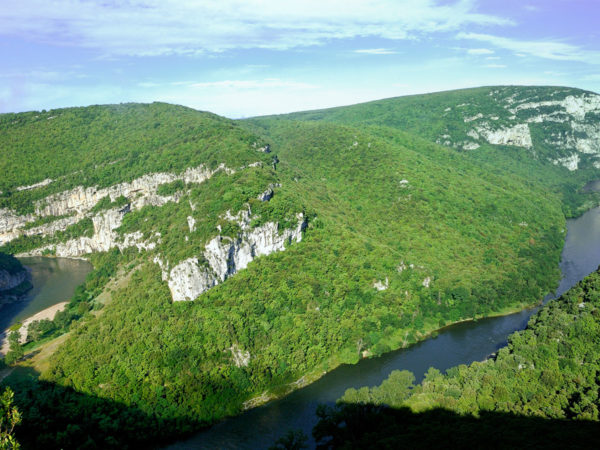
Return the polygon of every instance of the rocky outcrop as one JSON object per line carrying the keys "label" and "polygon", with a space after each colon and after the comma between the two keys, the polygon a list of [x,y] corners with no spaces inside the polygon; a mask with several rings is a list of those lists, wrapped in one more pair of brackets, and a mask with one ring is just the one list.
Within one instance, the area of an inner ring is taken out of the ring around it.
{"label": "rocky outcrop", "polygon": [[233,361],[236,367],[247,367],[250,361],[251,357],[250,353],[248,351],[244,351],[238,346],[234,344],[229,350],[231,351],[232,355]]}
{"label": "rocky outcrop", "polygon": [[253,229],[250,225],[251,214],[249,210],[243,210],[234,217],[229,212],[224,215],[227,220],[235,221],[242,230],[236,238],[218,235],[206,244],[201,263],[198,257],[189,258],[179,263],[170,270],[168,263],[156,257],[155,262],[162,268],[163,280],[167,281],[174,301],[187,301],[195,299],[204,292],[222,282],[239,271],[244,269],[257,257],[284,250],[289,243],[302,241],[302,233],[308,223],[302,214],[297,215],[298,222],[296,228],[280,230],[278,223],[268,222]]}
{"label": "rocky outcrop", "polygon": [[195,168],[190,168],[178,175],[170,173],[160,173],[148,174],[129,182],[122,183],[105,188],[100,189],[96,187],[78,187],[71,190],[52,195],[35,203],[36,214],[40,217],[71,214],[80,214],[91,210],[102,198],[109,197],[112,202],[122,196],[132,200],[133,208],[139,208],[148,204],[159,206],[168,200],[155,194],[160,185],[182,180],[186,183],[201,183],[214,175],[217,171],[224,171],[229,174],[235,172],[222,164],[212,171],[203,165]]}
{"label": "rocky outcrop", "polygon": [[[444,110],[444,115],[462,114],[462,120],[467,128],[463,131],[448,128],[441,133],[436,142],[442,145],[456,147],[465,150],[476,150],[484,143],[496,145],[509,145],[535,150],[536,157],[543,155],[552,163],[563,166],[571,171],[592,166],[600,169],[600,95],[565,88],[547,89],[502,87],[489,92],[490,102],[480,107],[473,103],[465,103],[457,106],[453,112],[451,107]],[[530,132],[536,128],[535,140]],[[538,146],[542,148],[543,152],[536,150]],[[479,110],[485,108],[486,112]]]}
{"label": "rocky outcrop", "polygon": [[[97,251],[105,251],[113,247],[137,246],[139,248],[153,248],[154,242],[141,242],[141,235],[135,233],[124,236],[120,239],[114,230],[121,225],[123,215],[130,211],[138,210],[147,205],[162,206],[170,202],[179,202],[182,193],[178,192],[168,196],[157,195],[157,190],[160,185],[179,180],[189,183],[202,183],[220,171],[230,174],[236,172],[222,164],[213,170],[202,165],[195,168],[189,168],[180,174],[164,173],[147,174],[130,182],[123,183],[100,189],[96,187],[79,187],[49,196],[35,203],[35,214],[21,216],[6,208],[0,210],[0,246],[22,236],[40,235],[46,237],[61,231],[85,218],[92,218],[94,225],[94,233],[92,237],[82,237],[54,245],[47,245],[27,253],[27,255],[39,255],[48,250],[54,251],[57,256],[74,257]],[[99,201],[107,197],[112,201],[125,196],[131,203],[123,210],[109,210],[94,214],[92,211]],[[45,216],[69,216],[29,229],[24,228],[27,224]]]}
{"label": "rocky outcrop", "polygon": [[383,291],[388,289],[389,285],[389,280],[386,276],[385,281],[378,281],[374,282],[373,287],[379,291]]}
{"label": "rocky outcrop", "polygon": [[14,273],[11,273],[3,269],[0,269],[0,306],[7,303],[10,303],[22,300],[25,296],[26,292],[31,289],[32,286],[30,282],[31,277],[29,272],[25,267],[24,269]]}
{"label": "rocky outcrop", "polygon": [[488,143],[498,145],[513,145],[528,148],[532,148],[532,141],[530,131],[527,124],[520,124],[507,128],[498,128],[494,129],[487,123],[481,126],[475,128],[476,132],[488,142]]}
{"label": "rocky outcrop", "polygon": [[157,241],[144,241],[142,233],[138,231],[120,236],[115,230],[121,226],[126,211],[118,209],[110,209],[92,217],[93,227],[94,231],[91,237],[84,236],[66,241],[62,243],[46,245],[27,253],[28,256],[38,256],[43,255],[46,251],[50,251],[58,257],[76,257],[95,252],[104,252],[116,247],[123,249],[134,246],[141,250],[147,250],[155,248],[156,244],[160,239],[160,234]]}
{"label": "rocky outcrop", "polygon": [[48,178],[40,182],[31,185],[25,186],[20,186],[16,188],[17,191],[21,191],[35,189],[37,188],[46,186],[53,182],[53,180]]}

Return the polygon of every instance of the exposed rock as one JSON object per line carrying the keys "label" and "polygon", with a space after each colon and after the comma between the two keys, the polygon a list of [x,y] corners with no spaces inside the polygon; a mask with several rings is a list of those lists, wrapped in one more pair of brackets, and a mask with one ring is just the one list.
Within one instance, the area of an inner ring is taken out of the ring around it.
{"label": "exposed rock", "polygon": [[422,285],[423,287],[428,288],[429,288],[431,283],[432,279],[431,277],[427,277],[423,280]]}
{"label": "exposed rock", "polygon": [[383,291],[388,289],[389,285],[389,281],[387,277],[386,277],[384,282],[380,281],[376,281],[373,285],[373,287],[379,291]]}
{"label": "exposed rock", "polygon": [[45,186],[53,182],[53,180],[48,178],[40,182],[31,185],[25,186],[20,186],[15,189],[19,191],[29,190]]}
{"label": "exposed rock", "polygon": [[248,351],[244,351],[234,344],[229,350],[231,351],[234,363],[238,367],[247,367],[250,361],[251,356]]}
{"label": "exposed rock", "polygon": [[513,145],[528,148],[532,148],[532,142],[528,124],[519,124],[509,128],[491,129],[488,124],[481,125],[483,126],[476,127],[476,131],[491,144],[500,145]]}
{"label": "exposed rock", "polygon": [[[28,255],[39,255],[48,250],[55,251],[57,256],[73,257],[96,251],[104,251],[116,246],[120,248],[135,246],[139,249],[154,249],[155,242],[141,242],[141,234],[134,233],[126,236],[120,241],[117,234],[114,230],[120,226],[124,214],[133,210],[138,210],[147,205],[160,207],[169,202],[178,202],[183,194],[179,192],[169,196],[161,196],[156,193],[160,185],[182,179],[186,183],[202,183],[219,171],[229,174],[236,172],[222,164],[212,171],[202,165],[195,168],[189,168],[180,174],[162,173],[147,174],[130,182],[122,183],[101,189],[94,187],[79,187],[52,195],[36,202],[36,214],[32,214],[21,216],[6,208],[0,210],[0,246],[23,235],[27,236],[40,235],[46,237],[61,231],[87,217],[91,217],[94,223],[94,235],[90,237],[82,237],[55,245],[48,245],[26,253]],[[101,200],[107,196],[112,201],[122,196],[131,200],[128,205],[120,210],[109,210],[93,215],[92,208]],[[24,229],[25,225],[42,217],[70,215],[30,229]]]}
{"label": "exposed rock", "polygon": [[286,245],[292,242],[300,242],[302,238],[302,233],[306,226],[306,221],[302,214],[298,214],[298,225],[293,229],[286,229],[281,232],[277,223],[269,222],[255,228],[250,228],[250,211],[242,210],[234,217],[229,211],[224,215],[227,220],[235,221],[241,227],[241,233],[234,239],[218,235],[206,244],[203,256],[208,265],[200,265],[198,258],[189,258],[179,263],[170,270],[168,263],[163,262],[160,258],[155,258],[155,262],[160,266],[163,273],[163,280],[167,280],[174,301],[194,300],[202,293],[225,280],[239,271],[244,269],[257,257],[284,250]]}
{"label": "exposed rock", "polygon": [[29,279],[29,272],[25,269],[12,274],[6,270],[0,269],[0,293],[14,288],[20,285],[25,281]]}
{"label": "exposed rock", "polygon": [[558,158],[552,162],[556,165],[561,165],[568,169],[568,170],[573,171],[578,169],[580,158],[578,154],[572,154],[572,155],[562,158]]}
{"label": "exposed rock", "polygon": [[277,183],[275,184],[270,184],[266,190],[257,197],[259,200],[264,201],[268,201],[273,197],[274,193],[274,188],[279,187],[281,187],[281,184]]}
{"label": "exposed rock", "polygon": [[188,216],[187,219],[188,224],[190,232],[194,232],[195,231],[196,227],[195,228],[196,221],[192,216]]}

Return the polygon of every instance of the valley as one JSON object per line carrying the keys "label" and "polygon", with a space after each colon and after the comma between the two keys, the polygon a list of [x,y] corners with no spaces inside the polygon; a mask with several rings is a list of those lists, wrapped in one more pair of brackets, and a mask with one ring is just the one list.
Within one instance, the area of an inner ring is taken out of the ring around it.
{"label": "valley", "polygon": [[[599,194],[582,190],[587,183],[600,178],[598,141],[600,105],[597,94],[568,88],[511,86],[472,89],[393,99],[340,108],[234,121],[191,109],[161,103],[113,105],[0,115],[0,144],[6,151],[0,165],[7,176],[0,184],[0,252],[19,255],[86,257],[94,268],[42,340],[70,334],[45,363],[43,372],[6,378],[25,417],[21,430],[45,429],[34,445],[79,446],[91,438],[96,446],[164,444],[261,403],[321,377],[317,383],[266,406],[243,414],[240,422],[260,420],[288,401],[306,431],[318,400],[338,398],[344,385],[335,381],[350,371],[373,366],[382,378],[358,378],[355,385],[382,381],[391,350],[405,356],[462,332],[500,328],[496,339],[475,348],[450,342],[462,351],[445,362],[415,355],[420,365],[432,364],[440,369],[486,357],[526,320],[524,315],[485,319],[536,305],[559,285],[561,253],[566,238],[561,268],[580,257],[570,254],[566,218],[578,216],[598,204]],[[128,283],[114,283],[109,304],[100,301],[108,282],[128,273]],[[63,395],[71,399],[68,412],[47,400]],[[265,419],[275,431],[296,422],[269,418]],[[44,416],[57,418],[43,425],[32,406],[44,405]],[[225,421],[197,439],[209,439],[232,422]],[[424,342],[432,333],[458,322],[465,322]],[[592,249],[591,237],[582,232],[574,235]],[[578,281],[593,270],[587,267],[568,281]],[[228,433],[209,442],[228,446]],[[300,414],[294,398],[305,401]],[[576,220],[588,220],[594,209]]]}

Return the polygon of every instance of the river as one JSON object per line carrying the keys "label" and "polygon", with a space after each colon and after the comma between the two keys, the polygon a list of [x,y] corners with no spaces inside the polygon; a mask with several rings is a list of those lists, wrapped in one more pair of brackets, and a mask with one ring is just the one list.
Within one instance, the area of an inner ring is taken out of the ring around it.
{"label": "river", "polygon": [[[354,365],[342,365],[308,386],[293,392],[285,397],[226,420],[205,431],[196,434],[187,440],[176,443],[169,448],[173,449],[192,448],[235,448],[246,449],[267,448],[288,429],[300,429],[311,438],[310,445],[315,446],[310,433],[317,421],[315,411],[318,403],[333,404],[348,388],[378,385],[394,370],[411,370],[419,382],[429,367],[435,367],[443,371],[453,366],[482,360],[506,344],[508,336],[513,332],[525,328],[529,318],[538,308],[531,308],[512,315],[461,323],[445,328],[436,336],[408,348],[389,353],[377,358],[365,359]],[[600,263],[600,208],[595,208],[576,219],[569,220],[567,224],[568,230],[560,265],[563,277],[555,296],[560,295],[597,268]],[[545,301],[556,297],[549,295]]]}
{"label": "river", "polygon": [[83,260],[63,258],[33,257],[18,258],[22,264],[30,270],[33,287],[22,301],[7,304],[0,307],[0,330],[4,330],[14,323],[20,321],[56,304],[70,299],[76,287],[84,282],[86,275],[91,271],[92,267],[90,263]]}

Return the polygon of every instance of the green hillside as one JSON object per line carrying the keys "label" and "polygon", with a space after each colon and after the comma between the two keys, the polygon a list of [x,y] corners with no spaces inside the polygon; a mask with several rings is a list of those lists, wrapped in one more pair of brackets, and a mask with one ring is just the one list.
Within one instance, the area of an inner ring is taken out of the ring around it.
{"label": "green hillside", "polygon": [[[412,437],[421,436],[416,446],[469,441],[472,445],[501,447],[506,445],[582,448],[592,448],[592,437],[598,433],[599,399],[600,324],[599,313],[600,272],[594,272],[560,298],[551,302],[530,319],[527,329],[510,336],[508,346],[501,349],[494,359],[451,368],[443,375],[436,369],[430,369],[423,382],[415,386],[413,374],[406,371],[395,371],[378,387],[347,390],[336,408],[322,412],[321,422],[315,429],[325,448],[347,448],[365,443],[374,448],[384,448],[387,442],[405,443]],[[424,437],[422,422],[428,419],[430,437]],[[356,427],[344,426],[358,420],[363,424]],[[520,429],[527,432],[516,437],[510,434]],[[497,434],[499,440],[489,441],[490,433]],[[574,420],[570,425],[564,419]]]}
{"label": "green hillside", "polygon": [[[374,132],[386,136],[394,133],[388,129],[400,130],[467,153],[473,159],[489,165],[503,174],[511,173],[531,181],[535,181],[562,195],[566,216],[578,215],[598,201],[581,197],[577,192],[587,181],[597,178],[600,147],[597,138],[599,130],[600,108],[597,94],[572,88],[551,87],[494,86],[392,98],[349,106],[259,118],[268,121],[292,120],[335,123],[374,128]],[[524,142],[529,146],[500,144],[491,144],[489,140],[499,139],[493,132],[519,129],[526,125],[528,129]],[[574,155],[578,158],[578,170],[571,172],[564,167]]]}
{"label": "green hillside", "polygon": [[[352,108],[336,110],[355,119],[330,121],[300,120],[298,115],[236,122],[178,106],[154,104],[73,108],[49,112],[0,115],[2,169],[11,175],[2,183],[3,251],[89,257],[95,267],[68,307],[37,334],[40,341],[71,332],[44,367],[40,382],[12,383],[24,416],[23,431],[41,426],[35,399],[44,405],[44,436],[32,446],[56,442],[134,445],[203,426],[295,388],[295,380],[311,381],[333,367],[415,343],[436,329],[459,320],[504,313],[535,303],[556,287],[559,277],[558,263],[565,233],[565,214],[594,199],[577,191],[596,172],[593,166],[572,171],[509,146],[486,145],[470,153],[436,143],[433,133],[374,120],[366,126]],[[69,398],[69,416],[50,398]],[[138,428],[137,435],[114,433],[114,429]],[[25,174],[23,160],[32,166]]]}

